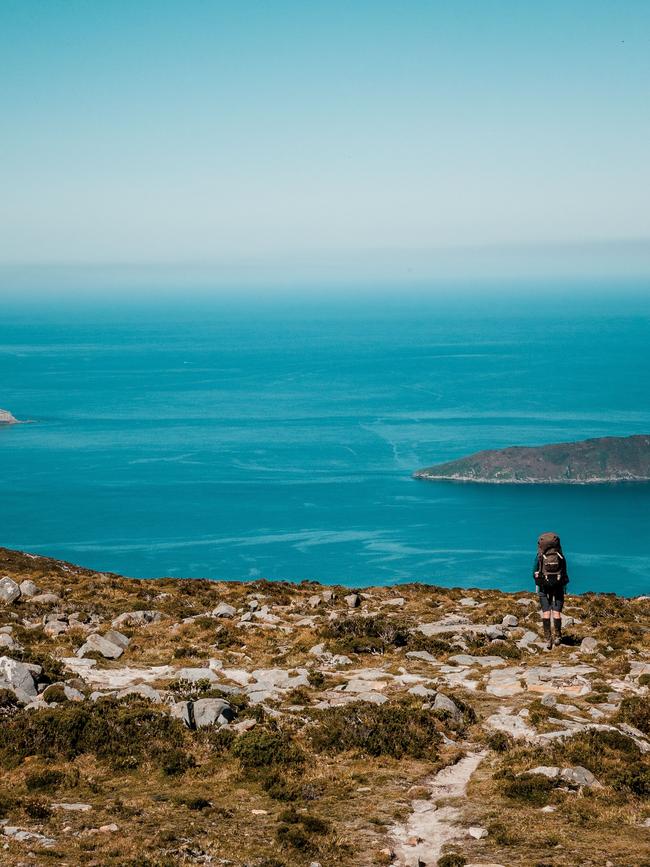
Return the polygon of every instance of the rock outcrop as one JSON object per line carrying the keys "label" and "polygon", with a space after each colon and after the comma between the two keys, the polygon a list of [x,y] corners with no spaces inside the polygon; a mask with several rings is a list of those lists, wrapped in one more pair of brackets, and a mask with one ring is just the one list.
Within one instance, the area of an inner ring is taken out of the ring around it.
{"label": "rock outcrop", "polygon": [[6,410],[0,409],[0,425],[4,425],[15,424],[19,422],[10,412]]}

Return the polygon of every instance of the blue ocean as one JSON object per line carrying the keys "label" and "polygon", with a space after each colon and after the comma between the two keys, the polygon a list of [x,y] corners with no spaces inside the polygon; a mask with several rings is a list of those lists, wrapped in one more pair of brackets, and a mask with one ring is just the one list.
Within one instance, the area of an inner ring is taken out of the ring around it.
{"label": "blue ocean", "polygon": [[0,544],[136,577],[181,576],[220,579],[310,579],[359,587],[409,582],[470,587],[531,588],[531,565],[538,533],[551,530],[561,534],[574,592],[597,590],[632,595],[650,590],[650,485],[546,486],[477,485],[413,480],[414,469],[488,448],[650,432],[650,303],[641,286],[626,294],[616,286],[550,290],[542,285],[493,294],[448,289],[434,293],[328,294],[311,299],[227,297],[216,300],[155,300],[3,306],[0,328],[0,406],[32,423],[0,428]]}

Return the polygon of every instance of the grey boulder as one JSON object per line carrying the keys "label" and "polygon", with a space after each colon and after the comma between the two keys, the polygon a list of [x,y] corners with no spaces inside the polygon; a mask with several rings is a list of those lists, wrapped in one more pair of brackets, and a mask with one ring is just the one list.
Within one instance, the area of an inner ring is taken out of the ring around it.
{"label": "grey boulder", "polygon": [[438,692],[433,703],[434,710],[443,711],[447,713],[454,719],[460,721],[463,716],[462,712],[452,699],[443,694]]}
{"label": "grey boulder", "polygon": [[23,663],[6,656],[0,656],[0,686],[7,687],[15,691],[17,690],[24,695],[34,698],[38,695],[36,684],[36,679],[42,670],[40,666],[27,663]]}
{"label": "grey boulder", "polygon": [[95,652],[108,659],[118,659],[124,653],[124,648],[119,644],[96,633],[89,635],[85,643],[77,650],[76,655],[82,657],[91,652]]}
{"label": "grey boulder", "polygon": [[19,585],[12,579],[6,576],[0,579],[0,602],[7,604],[11,604],[19,599],[21,595],[21,591]]}
{"label": "grey boulder", "polygon": [[216,724],[225,724],[231,722],[235,717],[235,713],[230,705],[225,700],[214,698],[204,698],[193,702],[192,706],[195,728],[203,728]]}
{"label": "grey boulder", "polygon": [[215,617],[232,618],[236,614],[236,610],[233,606],[228,604],[224,602],[220,602],[215,608],[212,612],[212,616]]}
{"label": "grey boulder", "polygon": [[32,597],[38,593],[38,589],[36,584],[32,581],[28,579],[21,581],[19,586],[22,595],[26,597]]}

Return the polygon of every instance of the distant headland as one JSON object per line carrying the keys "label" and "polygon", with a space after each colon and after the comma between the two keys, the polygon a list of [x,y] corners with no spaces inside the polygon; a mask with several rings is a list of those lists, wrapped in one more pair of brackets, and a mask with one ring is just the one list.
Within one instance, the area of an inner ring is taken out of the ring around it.
{"label": "distant headland", "polygon": [[455,460],[418,470],[414,475],[416,479],[458,481],[484,483],[504,483],[585,484],[640,481],[650,481],[650,435],[635,435],[626,437],[604,437],[575,442],[556,443],[534,447],[516,446],[500,449],[483,451]]}
{"label": "distant headland", "polygon": [[6,410],[0,409],[0,425],[15,424],[19,421],[12,415],[12,413]]}

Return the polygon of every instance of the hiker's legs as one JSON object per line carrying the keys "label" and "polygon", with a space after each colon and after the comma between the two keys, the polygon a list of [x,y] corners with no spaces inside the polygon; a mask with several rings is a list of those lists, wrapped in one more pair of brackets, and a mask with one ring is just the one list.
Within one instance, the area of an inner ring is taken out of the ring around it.
{"label": "hiker's legs", "polygon": [[562,643],[562,614],[561,614],[564,603],[564,594],[562,590],[558,590],[553,598],[551,606],[552,612],[555,637],[554,644],[557,646]]}
{"label": "hiker's legs", "polygon": [[539,594],[540,606],[542,613],[542,619],[544,635],[549,650],[553,645],[551,630],[551,601],[548,595],[544,592],[540,590]]}

